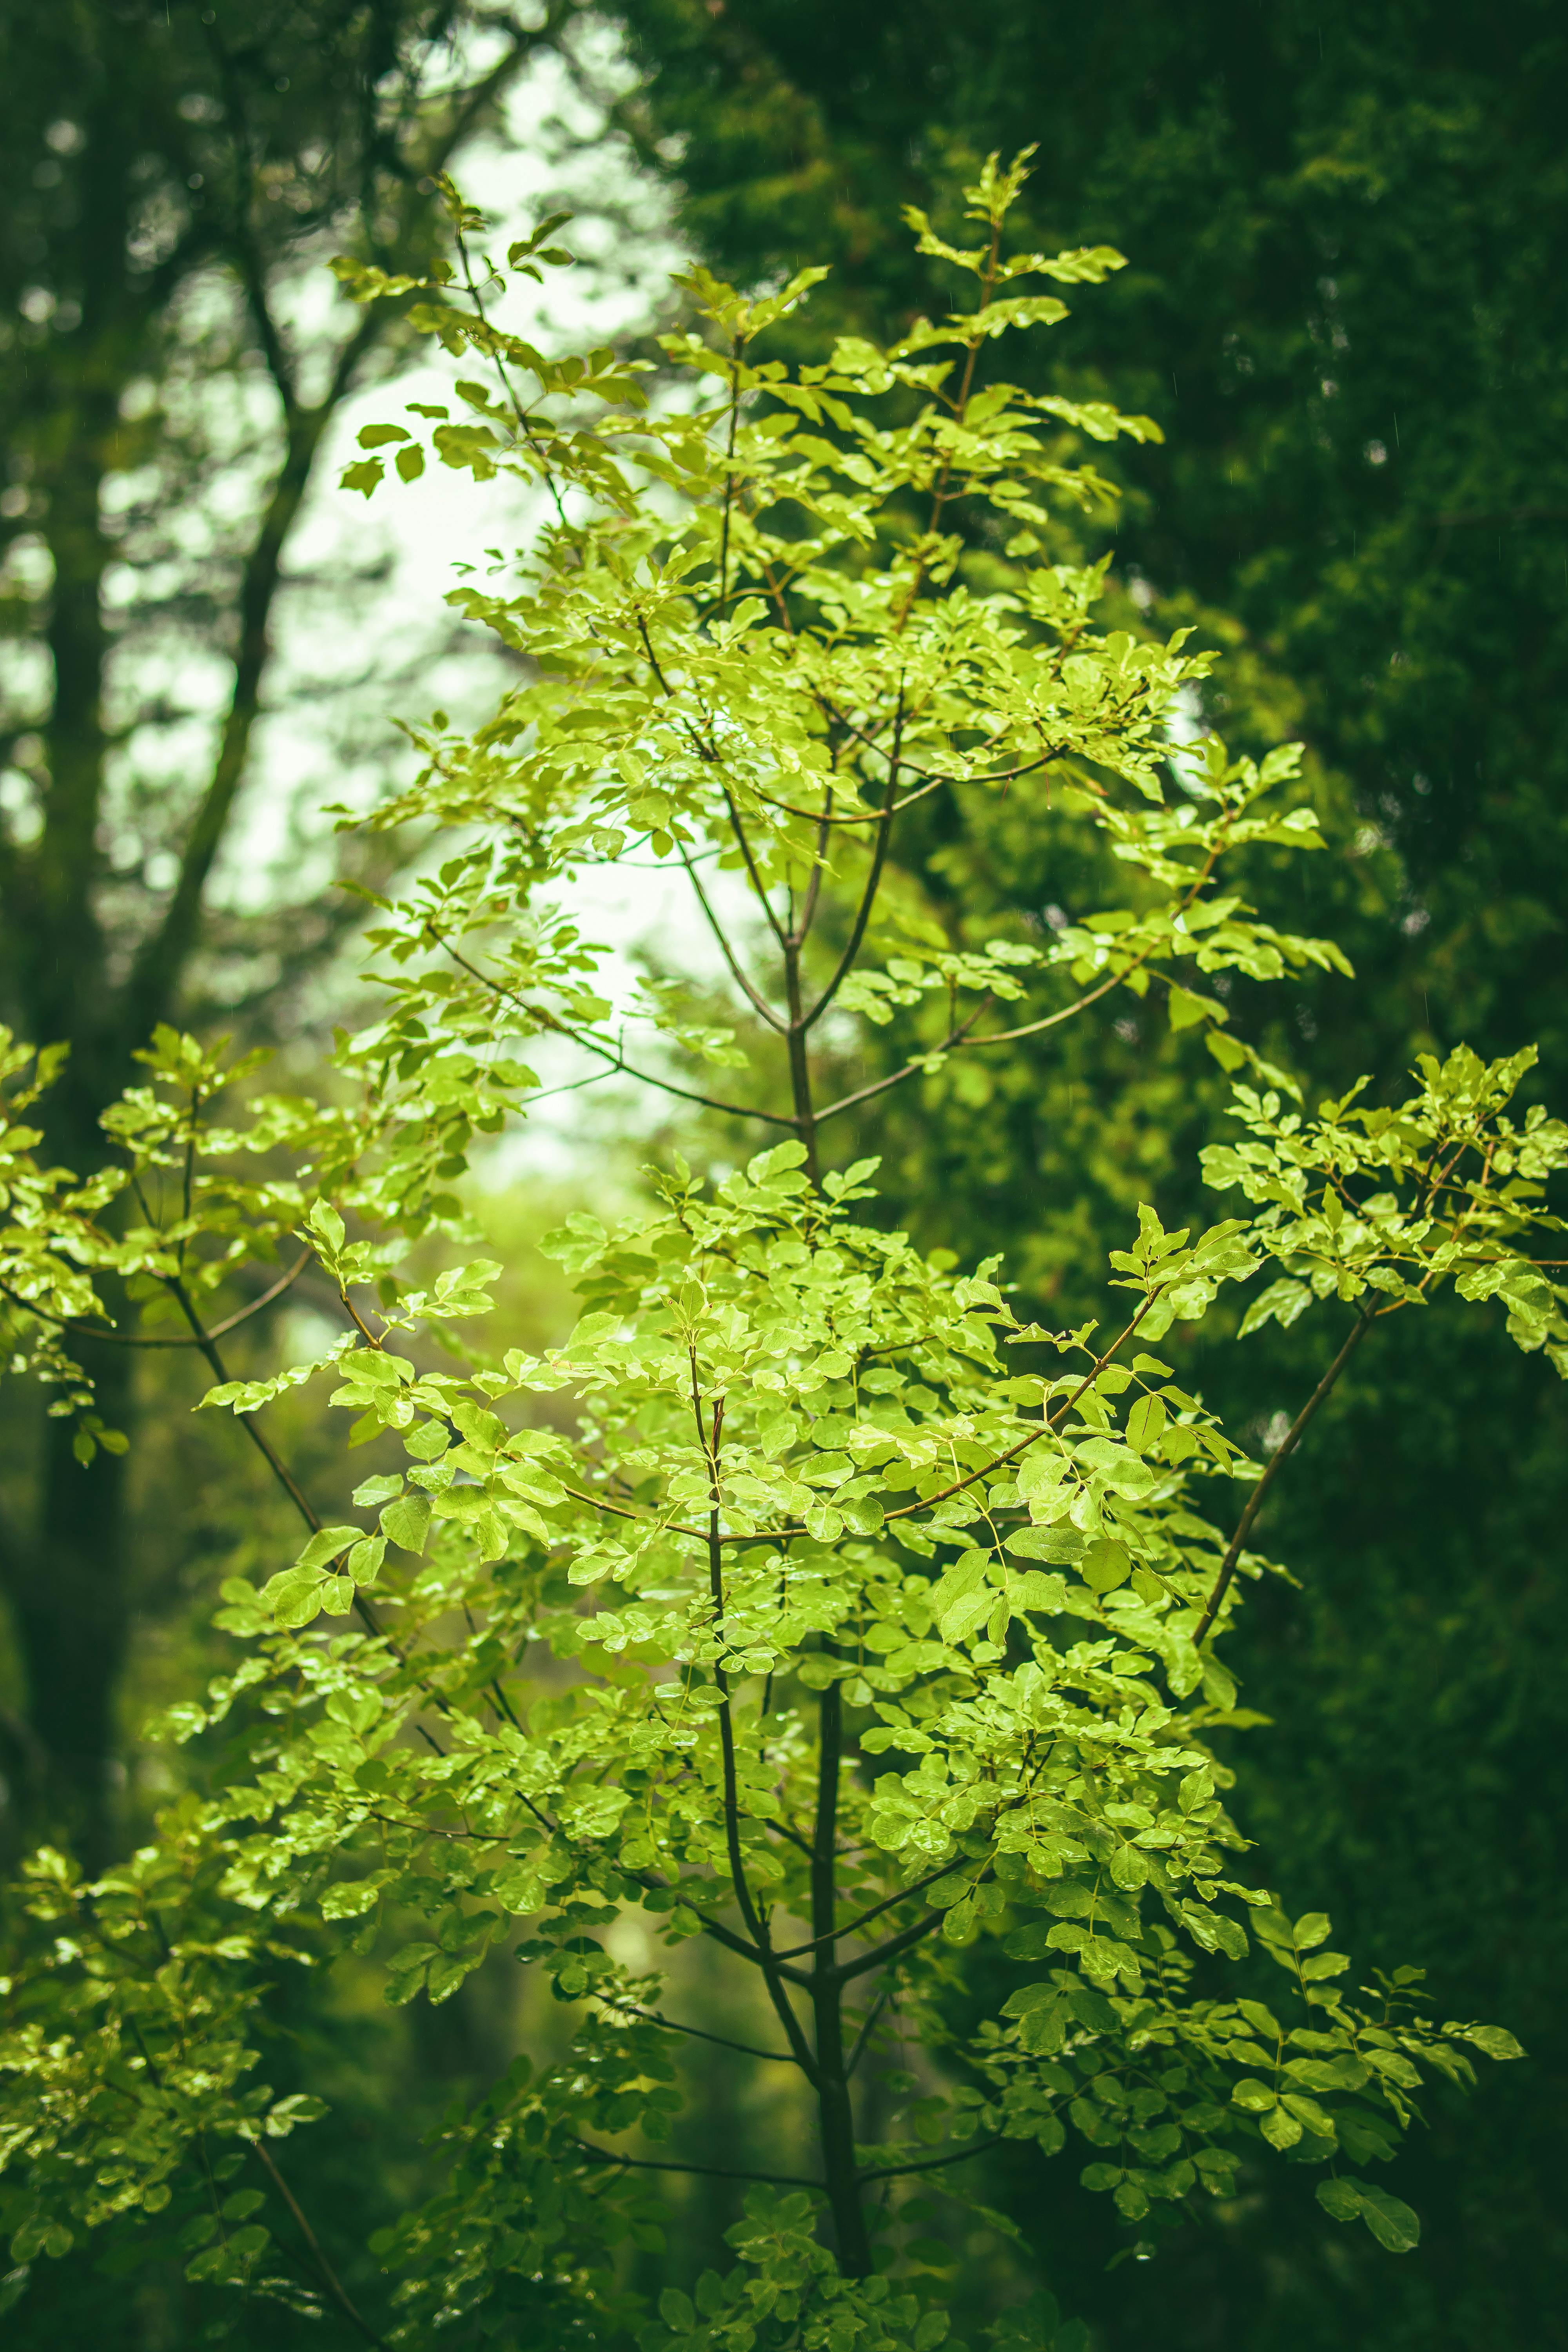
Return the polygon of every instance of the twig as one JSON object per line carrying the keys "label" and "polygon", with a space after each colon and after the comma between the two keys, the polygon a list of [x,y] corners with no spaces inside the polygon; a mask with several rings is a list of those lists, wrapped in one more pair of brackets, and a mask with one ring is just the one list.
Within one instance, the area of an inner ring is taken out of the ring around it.
{"label": "twig", "polygon": [[754,1008],[771,1027],[782,1034],[786,1025],[751,982],[741,966],[729,939],[713,910],[684,843],[678,843],[678,848],[695,894],[734,979]]}
{"label": "twig", "polygon": [[[0,1281],[0,1293],[24,1310],[88,1342],[148,1349],[183,1349],[202,1347],[198,1337],[127,1334],[110,1328],[101,1330],[79,1318],[61,1316],[16,1292],[7,1285]],[[243,1324],[284,1295],[312,1259],[308,1251],[283,1277],[253,1302],[206,1330],[208,1339],[222,1337]]]}
{"label": "twig", "polygon": [[1270,1486],[1321,1403],[1329,1394],[1375,1317],[1376,1309],[1364,1306],[1352,1330],[1298,1416],[1248,1498],[1193,1638],[1194,1648],[1199,1647],[1214,1622],[1235,1572],[1247,1536]]}
{"label": "twig", "polygon": [[858,956],[877,897],[896,814],[896,799],[904,714],[904,681],[900,678],[892,751],[889,759],[886,793],[867,880],[847,944],[832,976],[803,1022],[807,1032],[833,1003]]}
{"label": "twig", "polygon": [[[909,1886],[890,1895],[863,1913],[856,1919],[837,1927],[833,1933],[837,1938],[857,1935],[862,1927],[887,1910],[923,1891],[928,1886],[952,1872],[952,1862],[945,1862]],[[824,1938],[819,1937],[809,1942],[780,1951],[779,1958],[795,1958],[814,1950]]]}
{"label": "twig", "polygon": [[846,2080],[852,2078],[868,2044],[874,2027],[891,1999],[890,1991],[885,1987],[878,1994],[858,2032],[845,2067]]}
{"label": "twig", "polygon": [[794,2052],[771,2050],[737,2042],[681,2021],[669,2020],[661,2013],[648,2010],[637,2003],[604,1999],[601,2005],[623,2014],[632,2015],[655,2024],[662,2029],[701,2039],[723,2048],[763,2060],[799,2064]]}
{"label": "twig", "polygon": [[999,2142],[1005,2137],[1000,2131],[982,2137],[958,2152],[917,2160],[905,2165],[875,2168],[862,2171],[857,2177],[861,2183],[937,2168],[966,2160]]}
{"label": "twig", "polygon": [[337,2305],[367,2343],[385,2352],[384,2340],[360,2315],[336,2274],[298,2201],[259,2137],[251,2141],[251,2146],[301,2232],[320,2274]]}
{"label": "twig", "polygon": [[426,921],[426,931],[443,951],[479,984],[539,1023],[542,1029],[562,1036],[608,1063],[613,1069],[668,1093],[727,1116],[757,1119],[784,1128],[794,1128],[796,1122],[790,1116],[719,1100],[627,1064],[622,1052],[609,1048],[548,1013],[543,1007],[531,1004],[480,970],[454,947],[434,925]]}
{"label": "twig", "polygon": [[713,2167],[696,2163],[637,2158],[605,2149],[576,2138],[572,2144],[591,2159],[620,2167],[667,2171],[730,2179],[756,2181],[774,2185],[802,2186],[820,2191],[825,2186],[821,2181],[805,2176],[780,2175],[752,2170]]}

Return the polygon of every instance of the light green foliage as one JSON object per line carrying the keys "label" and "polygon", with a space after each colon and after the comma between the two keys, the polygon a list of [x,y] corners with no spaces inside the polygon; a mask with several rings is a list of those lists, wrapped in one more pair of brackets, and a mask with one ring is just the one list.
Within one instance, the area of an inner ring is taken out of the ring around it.
{"label": "light green foliage", "polygon": [[[1085,2181],[1150,2234],[1267,2151],[1328,2168],[1321,2204],[1401,2251],[1415,2219],[1360,2173],[1392,2155],[1425,2079],[1470,2080],[1469,2048],[1515,2054],[1500,2030],[1426,2020],[1412,1969],[1357,1992],[1320,1916],[1289,1921],[1249,1860],[1211,1736],[1250,1721],[1208,1634],[1236,1603],[1244,1532],[1287,1446],[1261,1474],[1152,1349],[1280,1259],[1251,1320],[1322,1297],[1505,1299],[1518,1337],[1562,1360],[1554,1294],[1531,1260],[1564,1130],[1505,1109],[1520,1068],[1454,1055],[1400,1111],[1291,1114],[1199,976],[1276,977],[1337,953],[1261,923],[1218,869],[1249,842],[1314,845],[1291,754],[1168,769],[1172,705],[1203,662],[1092,629],[1099,577],[1040,560],[1051,497],[1102,494],[1061,435],[1148,428],[979,378],[976,356],[1010,325],[1049,323],[1059,304],[994,290],[1029,274],[1092,284],[1117,256],[1001,258],[1012,173],[976,185],[975,310],[792,373],[752,349],[819,272],[756,304],[695,272],[694,326],[666,339],[691,394],[649,409],[613,353],[551,362],[492,322],[499,275],[468,257],[476,218],[453,201],[460,266],[421,289],[427,330],[494,372],[457,390],[474,423],[418,412],[439,462],[542,484],[554,510],[537,562],[456,600],[530,656],[529,674],[475,737],[416,730],[422,770],[372,822],[423,827],[433,856],[371,933],[388,1005],[340,1057],[361,1091],[353,1112],[262,1099],[243,1133],[209,1124],[218,1066],[184,1040],[159,1037],[153,1084],[112,1116],[125,1167],[91,1194],[34,1168],[19,1129],[7,1294],[68,1330],[96,1313],[93,1272],[128,1274],[169,1300],[279,1475],[257,1419],[280,1390],[330,1367],[348,1445],[378,1445],[348,1520],[310,1528],[298,1557],[223,1595],[243,1663],[167,1723],[179,1739],[229,1726],[236,1760],[130,1864],[89,1890],[59,1861],[39,1864],[0,2062],[18,2261],[130,2207],[187,2198],[197,2274],[276,2284],[263,2224],[227,2233],[225,2171],[292,2121],[257,2083],[253,2034],[278,1965],[375,1956],[388,2003],[447,2000],[498,1946],[543,1975],[580,2020],[558,2063],[522,2061],[446,2135],[450,2182],[375,2241],[397,2284],[389,2341],[566,2346],[633,2324],[618,2250],[658,2243],[640,2176],[679,2106],[679,2026],[607,1932],[630,1914],[667,1947],[706,1937],[761,1985],[819,2126],[820,2174],[764,2179],[731,2237],[738,2267],[665,2294],[643,2345],[939,2352],[947,2316],[889,2244],[920,2177],[1004,2140],[1085,2147]],[[1239,1092],[1246,1139],[1210,1167],[1255,1213],[1194,1235],[1148,1210],[1110,1265],[1121,1319],[1067,1332],[1019,1326],[994,1263],[963,1275],[867,1211],[874,1163],[824,1169],[821,1130],[857,1098],[819,1101],[813,1031],[828,1008],[876,1021],[935,1000],[940,1019],[905,1075],[1152,986],[1269,1090]],[[487,1333],[493,1265],[460,1263],[415,1286],[407,1240],[452,1220],[467,1153],[539,1085],[518,1054],[542,1034],[619,1071],[634,1017],[651,1083],[703,1103],[688,1064],[736,1050],[670,988],[616,1006],[568,908],[571,877],[634,845],[685,871],[784,1068],[743,1106],[784,1138],[714,1186],[667,1171],[651,1210],[611,1230],[580,1212],[552,1239],[584,1310],[558,1347],[531,1353]],[[1034,791],[1106,835],[1128,871],[1128,901],[1038,939],[948,940],[898,889],[889,855],[899,811],[927,793]],[[229,1383],[203,1315],[224,1278],[293,1231],[339,1295],[346,1329],[319,1362]],[[952,1952],[996,1938],[1025,1979],[948,2065],[943,2094],[895,2071],[885,2139],[861,2137],[856,2078],[910,2037],[935,2048]],[[755,939],[723,929],[708,876],[743,877],[779,985],[755,984]],[[1040,2297],[1004,2321],[997,2343],[1077,2352],[1083,2336]],[[1009,557],[976,570],[943,518],[960,498],[990,509]],[[415,426],[372,427],[411,477]],[[1266,2004],[1251,1993],[1259,1955],[1282,1972]],[[548,264],[551,223],[511,262]],[[363,299],[413,289],[359,271]],[[1256,1481],[1235,1536],[1226,1495]]]}
{"label": "light green foliage", "polygon": [[1243,1324],[1243,1335],[1273,1317],[1288,1326],[1315,1299],[1363,1300],[1363,1313],[1382,1318],[1405,1306],[1427,1304],[1445,1279],[1467,1300],[1500,1297],[1507,1312],[1509,1336],[1528,1351],[1544,1348],[1556,1370],[1568,1375],[1568,1328],[1562,1307],[1567,1294],[1530,1255],[1531,1244],[1568,1230],[1543,1207],[1548,1179],[1568,1163],[1568,1129],[1537,1103],[1516,1126],[1506,1108],[1536,1056],[1533,1047],[1490,1066],[1462,1047],[1444,1062],[1420,1057],[1421,1091],[1392,1110],[1360,1106],[1364,1081],[1310,1121],[1282,1111],[1279,1097],[1237,1088],[1237,1102],[1251,1140],[1204,1151],[1205,1175],[1220,1190],[1236,1186],[1262,1209],[1252,1231],[1289,1271],[1255,1300]]}

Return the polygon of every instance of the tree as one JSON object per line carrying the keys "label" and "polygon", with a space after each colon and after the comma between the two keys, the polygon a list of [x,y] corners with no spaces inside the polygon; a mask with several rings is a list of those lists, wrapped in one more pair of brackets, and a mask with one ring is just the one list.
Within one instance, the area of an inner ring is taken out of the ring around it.
{"label": "tree", "polygon": [[[400,348],[395,304],[318,331],[296,319],[291,290],[301,265],[330,238],[368,257],[430,251],[432,174],[495,116],[510,82],[558,19],[437,5],[147,5],[143,4],[14,13],[0,38],[6,127],[3,275],[12,335],[2,398],[11,474],[0,538],[11,559],[12,662],[3,738],[10,796],[0,836],[0,1010],[26,1034],[70,1045],[43,1112],[50,1150],[85,1174],[102,1159],[100,1116],[132,1077],[133,1051],[184,1003],[215,862],[236,818],[262,703],[286,552],[326,432],[348,393]],[[103,1853],[114,1689],[128,1631],[121,1438],[132,1406],[130,1350],[89,1347],[100,1413],[97,1439],[66,1417],[45,1420],[36,1530],[5,1528],[5,1590],[26,1668],[31,1737],[46,1759],[49,1786],[31,1791]],[[199,705],[183,681],[215,667],[228,681],[205,758]],[[321,922],[290,908],[268,941],[248,935],[249,973],[265,945],[321,943]]]}
{"label": "tree", "polygon": [[[1564,239],[1563,50],[1554,15],[1531,4],[1489,13],[1433,0],[1402,10],[1118,6],[1083,13],[988,0],[971,9],[634,0],[622,11],[646,76],[625,117],[679,195],[681,226],[711,268],[751,286],[807,257],[834,260],[832,326],[885,336],[942,297],[943,273],[889,233],[898,201],[931,204],[954,158],[1038,142],[1026,213],[1033,243],[1115,243],[1131,267],[1051,338],[1029,383],[1147,410],[1170,437],[1104,452],[1127,495],[1085,550],[1111,552],[1130,629],[1197,623],[1197,643],[1226,649],[1195,713],[1246,751],[1299,734],[1332,856],[1249,883],[1284,919],[1333,933],[1359,975],[1249,992],[1232,1018],[1257,1046],[1335,1093],[1351,1069],[1392,1087],[1419,1051],[1542,1041],[1541,1098],[1562,1098],[1565,443],[1557,287]],[[1567,1635],[1563,1403],[1480,1318],[1401,1331],[1356,1360],[1354,1412],[1316,1433],[1312,1471],[1276,1492],[1268,1533],[1306,1587],[1249,1612],[1232,1654],[1270,1730],[1253,1744],[1249,1829],[1385,1965],[1419,1948],[1455,2008],[1510,2017],[1536,2053],[1479,2113],[1436,2108],[1417,2197],[1434,2219],[1429,2266],[1317,2262],[1280,2204],[1260,2196],[1227,2263],[1137,2273],[1098,2317],[1116,2352],[1159,2334],[1174,2349],[1443,2351],[1552,2331],[1567,2245],[1548,2182],[1562,2167],[1563,1822],[1568,1816],[1563,1700],[1542,1664]],[[858,1142],[909,1173],[916,1237],[1006,1255],[1036,1315],[1089,1312],[1080,1285],[1140,1193],[1186,1223],[1197,1149],[1224,1132],[1225,1096],[1198,1049],[1132,1013],[1124,1026],[1058,1032],[989,1066],[989,1101],[958,1070],[872,1107]],[[902,855],[952,929],[1087,901],[1061,887],[1063,845],[998,810],[935,799],[912,815]],[[1237,1429],[1286,1414],[1314,1359],[1310,1328],[1268,1326],[1247,1357],[1195,1347],[1181,1367]],[[1080,2204],[1050,2234],[1085,2308],[1109,2249]],[[1022,2219],[1047,2210],[1049,2181],[1015,2164],[992,2187]]]}
{"label": "tree", "polygon": [[[665,2294],[643,2344],[940,2346],[949,2328],[898,2184],[955,2171],[994,2138],[1059,2148],[1071,2123],[1141,2251],[1262,2148],[1326,2166],[1319,2206],[1407,2252],[1417,2217],[1363,2171],[1391,2155],[1424,2074],[1468,2082],[1468,2049],[1513,2055],[1501,2028],[1426,2020],[1410,1968],[1352,1998],[1323,1916],[1289,1916],[1245,1863],[1213,1737],[1244,1720],[1215,1643],[1268,1562],[1247,1542],[1257,1509],[1363,1335],[1439,1296],[1503,1300],[1515,1342],[1568,1368],[1548,1181],[1568,1160],[1568,1127],[1509,1105],[1531,1055],[1488,1067],[1461,1048],[1393,1111],[1345,1096],[1306,1119],[1230,1027],[1213,977],[1280,976],[1335,951],[1262,921],[1227,881],[1238,850],[1317,842],[1290,751],[1170,773],[1170,719],[1209,656],[1095,627],[1100,573],[1043,560],[1051,503],[1101,494],[1063,442],[1148,428],[993,376],[988,346],[1065,314],[1047,283],[1098,286],[1117,254],[1008,252],[1004,229],[1024,174],[990,163],[966,194],[973,304],[883,349],[854,338],[805,370],[763,355],[817,271],[755,302],[695,271],[697,324],[665,339],[694,395],[650,411],[612,351],[552,362],[498,322],[503,273],[470,250],[481,222],[453,196],[458,258],[414,287],[363,264],[349,276],[362,300],[418,295],[410,320],[489,372],[363,436],[350,484],[374,491],[383,453],[543,482],[558,515],[533,566],[458,599],[539,665],[476,736],[418,729],[425,769],[373,822],[423,822],[449,855],[381,913],[387,1016],[342,1049],[362,1109],[261,1100],[248,1132],[213,1126],[221,1061],[165,1030],[110,1125],[121,1158],[84,1189],[36,1167],[18,1129],[5,1281],[30,1303],[42,1360],[95,1322],[100,1269],[163,1297],[310,1529],[293,1564],[224,1594],[243,1659],[171,1727],[235,1741],[210,1796],[173,1808],[154,1842],[90,1886],[61,1854],[38,1855],[5,2045],[17,2263],[167,2210],[196,2278],[293,2304],[314,2293],[368,2341],[604,2342],[639,2317],[615,2261],[656,2228],[640,2175],[725,2169],[663,2158],[685,2022],[659,2009],[661,1972],[617,1958],[606,1929],[637,1916],[673,1947],[702,1937],[757,1981],[773,2021],[766,2061],[797,2070],[815,2114],[818,2171],[762,2177],[731,2237],[739,2266]],[[824,1101],[824,1024],[933,993],[949,1006],[942,1054],[978,1053],[1125,992],[1203,1032],[1238,1087],[1244,1134],[1208,1171],[1254,1208],[1193,1238],[1144,1208],[1111,1269],[1118,1317],[1060,1332],[1019,1321],[991,1263],[965,1276],[875,1216],[869,1163],[827,1164],[857,1087]],[[253,2080],[270,1977],[294,1960],[377,1954],[389,2001],[447,1998],[525,1920],[519,1955],[584,2012],[559,2062],[521,2059],[447,2132],[449,2187],[389,2222],[376,2251],[403,2278],[389,2340],[351,2304],[271,2150],[320,2105]],[[652,1211],[612,1233],[578,1213],[556,1239],[586,1309],[563,1347],[539,1354],[464,1339],[438,1370],[428,1340],[489,1313],[487,1263],[416,1272],[408,1244],[458,1216],[450,1189],[475,1142],[539,1090],[520,1053],[546,1037],[615,1068],[634,1065],[671,1097],[768,1125],[784,1139],[711,1187],[676,1162]],[[1128,898],[1040,943],[1007,931],[956,950],[886,888],[900,815],[935,788],[1038,795],[1114,845]],[[686,873],[746,1002],[777,1039],[775,1083],[738,1102],[691,1084],[668,1047],[726,1067],[734,1048],[668,989],[615,1008],[560,892],[577,868],[637,846]],[[1247,1321],[1337,1315],[1332,1354],[1268,1465],[1253,1465],[1151,1349],[1276,1260]],[[234,1383],[206,1316],[236,1267],[296,1230],[338,1291],[346,1328],[321,1361]],[[270,1402],[325,1370],[377,1462],[346,1521],[323,1525],[258,1423]],[[910,2033],[938,2043],[951,1953],[981,1938],[1022,1964],[1003,2011],[948,2054],[950,2080],[889,2069],[894,2114],[873,2130],[853,2083]],[[1002,2318],[998,2343],[1082,2344],[1046,2296]],[[1243,1475],[1252,1496],[1228,1536],[1204,1507],[1212,1483]],[[969,557],[953,514],[988,513],[1006,556]],[[508,257],[526,275],[559,260],[552,221]],[[1247,1920],[1285,1989],[1252,1998]],[[751,891],[752,922],[725,924],[725,875]],[[103,1211],[129,1192],[143,1213],[117,1236]]]}

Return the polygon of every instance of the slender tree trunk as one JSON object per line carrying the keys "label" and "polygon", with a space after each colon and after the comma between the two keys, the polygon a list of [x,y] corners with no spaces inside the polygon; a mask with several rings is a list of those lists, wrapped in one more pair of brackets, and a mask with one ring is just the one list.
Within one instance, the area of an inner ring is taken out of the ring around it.
{"label": "slender tree trunk", "polygon": [[856,2139],[843,2038],[842,1987],[836,1971],[836,1876],[839,1772],[842,1744],[842,1689],[837,1681],[824,1691],[819,1706],[819,1779],[812,1865],[812,1934],[816,1945],[814,1965],[813,2011],[818,2081],[817,2097],[825,2176],[841,2268],[853,2277],[868,2276],[871,2266],[869,2240],[857,2177]]}

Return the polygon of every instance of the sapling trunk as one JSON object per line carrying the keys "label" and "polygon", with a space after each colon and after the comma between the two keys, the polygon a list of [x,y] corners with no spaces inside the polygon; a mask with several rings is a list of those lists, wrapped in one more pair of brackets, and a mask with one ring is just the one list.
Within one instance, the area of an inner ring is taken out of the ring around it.
{"label": "sapling trunk", "polygon": [[837,1958],[837,1862],[843,1731],[842,1685],[836,1679],[822,1691],[818,1704],[818,1774],[811,1864],[811,1922],[814,1945],[812,1999],[817,2074],[816,2095],[825,2179],[840,2264],[851,2276],[863,2277],[870,2271],[870,2249],[858,2176],[856,2137],[843,2035],[843,1987]]}

